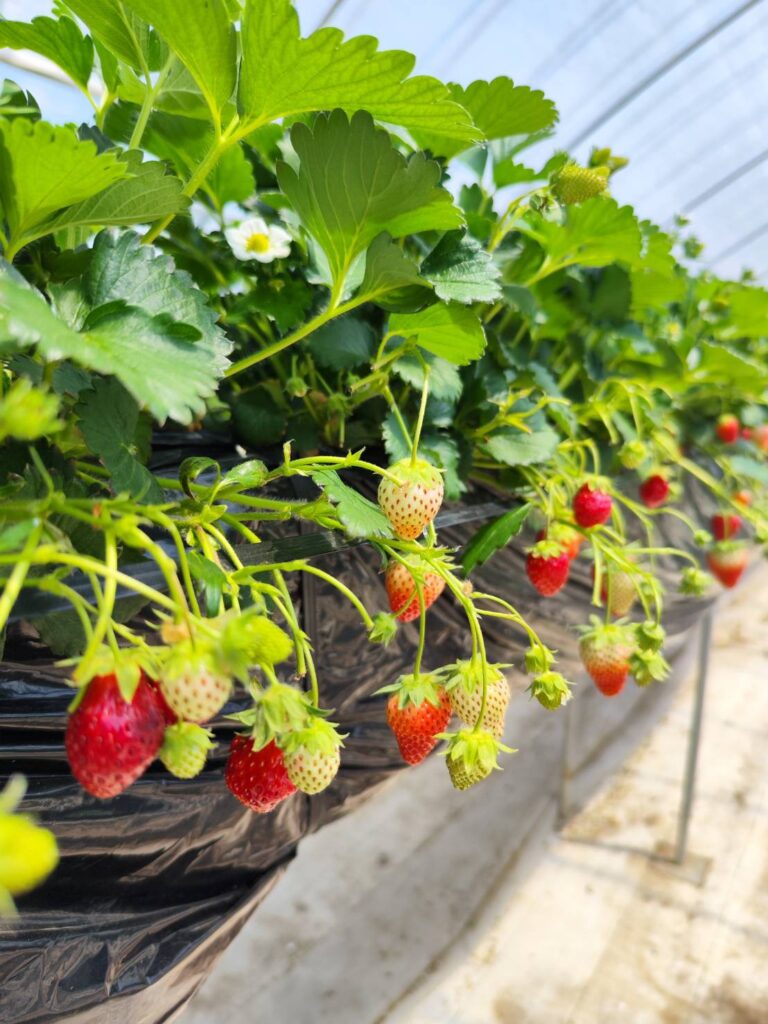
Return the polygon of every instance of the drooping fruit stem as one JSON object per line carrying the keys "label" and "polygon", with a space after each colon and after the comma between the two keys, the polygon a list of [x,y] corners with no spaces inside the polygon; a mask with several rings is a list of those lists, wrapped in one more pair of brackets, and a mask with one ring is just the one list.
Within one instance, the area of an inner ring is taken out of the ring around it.
{"label": "drooping fruit stem", "polygon": [[429,396],[429,367],[425,365],[424,372],[424,379],[418,416],[417,421],[412,440],[411,455],[410,465],[415,468],[418,455],[418,448],[425,417],[428,398]]}

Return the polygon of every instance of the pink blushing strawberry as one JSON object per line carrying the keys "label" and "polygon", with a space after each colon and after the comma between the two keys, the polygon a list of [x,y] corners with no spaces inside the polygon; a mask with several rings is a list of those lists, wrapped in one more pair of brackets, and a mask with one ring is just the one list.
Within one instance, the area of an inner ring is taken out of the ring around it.
{"label": "pink blushing strawberry", "polygon": [[[391,611],[403,622],[408,622],[418,617],[420,609],[416,588],[416,580],[407,566],[400,562],[392,561],[387,566],[385,577],[385,586]],[[445,580],[436,573],[427,571],[423,573],[422,585],[425,610],[429,608],[442,593],[445,587]]]}

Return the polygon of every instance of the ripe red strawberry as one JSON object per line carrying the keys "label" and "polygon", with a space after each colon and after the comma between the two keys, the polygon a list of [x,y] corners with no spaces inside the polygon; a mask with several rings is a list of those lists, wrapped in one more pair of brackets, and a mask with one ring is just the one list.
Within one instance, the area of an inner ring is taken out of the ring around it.
{"label": "ripe red strawberry", "polygon": [[94,677],[88,684],[84,697],[75,711],[69,717],[65,738],[66,751],[71,770],[81,786],[94,796],[107,799],[121,793],[140,777],[155,757],[162,743],[165,726],[163,710],[153,687],[142,676],[130,703],[123,698],[114,673]]}
{"label": "ripe red strawberry", "polygon": [[411,765],[419,764],[428,755],[438,742],[437,735],[445,731],[451,717],[451,705],[447,693],[433,674],[417,676],[411,675],[402,677],[395,686],[384,688],[391,693],[387,705],[387,721],[395,736],[404,761]]}
{"label": "ripe red strawberry", "polygon": [[742,542],[724,541],[713,545],[708,554],[708,564],[711,571],[725,588],[733,588],[739,581],[748,563],[748,552],[746,547]]}
{"label": "ripe red strawberry", "polygon": [[232,678],[218,668],[213,654],[199,640],[196,645],[189,641],[182,641],[174,647],[163,669],[159,684],[164,698],[171,710],[184,720],[196,723],[206,723],[218,713],[230,697],[232,689]]}
{"label": "ripe red strawberry", "polygon": [[584,535],[567,524],[553,523],[546,529],[540,530],[536,536],[537,542],[548,539],[555,542],[561,546],[571,561],[578,556],[582,544],[585,539]]}
{"label": "ripe red strawberry", "polygon": [[752,440],[753,436],[753,429],[745,426],[741,430],[741,437],[745,440]]}
{"label": "ripe red strawberry", "polygon": [[606,696],[615,696],[622,690],[630,671],[630,658],[634,650],[634,643],[632,634],[628,627],[617,624],[613,625],[601,625],[597,619],[593,618],[591,627],[583,631],[579,646],[579,651],[582,662],[598,689]]}
{"label": "ripe red strawberry", "polygon": [[669,492],[669,484],[665,477],[660,474],[653,474],[645,479],[640,485],[639,490],[639,494],[642,501],[648,508],[656,508],[662,505],[667,499]]}
{"label": "ripe red strawberry", "polygon": [[319,793],[330,785],[339,770],[341,738],[336,731],[333,724],[321,718],[316,718],[305,728],[291,732],[280,740],[288,776],[298,790],[310,795]]}
{"label": "ripe red strawberry", "polygon": [[716,434],[720,441],[725,444],[732,444],[736,442],[739,436],[740,430],[740,424],[738,418],[732,414],[723,414],[718,418],[715,429]]}
{"label": "ripe red strawberry", "polygon": [[441,474],[434,466],[419,458],[414,461],[406,457],[389,467],[390,477],[382,477],[378,491],[379,504],[398,537],[409,540],[416,539],[434,519],[442,503],[444,492],[444,486]]}
{"label": "ripe red strawberry", "polygon": [[[391,611],[403,622],[408,622],[418,617],[420,609],[414,576],[405,564],[393,560],[388,564],[385,575],[385,586]],[[442,593],[445,587],[445,580],[437,574],[429,571],[423,573],[422,585],[425,610],[429,608]]]}
{"label": "ripe red strawberry", "polygon": [[712,516],[712,531],[714,536],[717,541],[722,541],[734,537],[740,530],[743,524],[743,520],[739,515],[732,513],[719,513]]}
{"label": "ripe red strawberry", "polygon": [[577,491],[572,503],[574,518],[578,525],[587,528],[605,523],[609,519],[612,508],[612,497],[607,493],[599,489],[593,489],[586,483]]}
{"label": "ripe red strawberry", "polygon": [[263,814],[270,812],[282,801],[297,791],[286,771],[283,753],[273,740],[260,750],[254,751],[252,737],[237,735],[233,738],[225,770],[225,783],[236,798],[253,811]]}
{"label": "ripe red strawberry", "polygon": [[538,542],[528,553],[526,563],[526,571],[529,579],[538,592],[545,596],[554,596],[567,582],[570,570],[571,561],[567,552],[555,542],[547,540]]}

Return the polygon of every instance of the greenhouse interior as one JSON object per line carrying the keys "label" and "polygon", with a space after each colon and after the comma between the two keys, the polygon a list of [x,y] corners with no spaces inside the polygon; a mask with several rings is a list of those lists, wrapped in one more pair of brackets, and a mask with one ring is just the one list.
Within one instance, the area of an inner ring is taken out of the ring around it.
{"label": "greenhouse interior", "polygon": [[759,198],[768,186],[768,5],[759,0],[539,0],[390,0],[0,0],[0,1024],[713,1024],[768,1024],[768,775],[762,768],[768,725],[768,568],[768,217]]}

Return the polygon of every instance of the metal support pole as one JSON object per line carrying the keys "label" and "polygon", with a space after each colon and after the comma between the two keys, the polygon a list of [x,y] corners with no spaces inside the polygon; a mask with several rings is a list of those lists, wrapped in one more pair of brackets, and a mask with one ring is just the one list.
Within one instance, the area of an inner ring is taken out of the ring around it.
{"label": "metal support pole", "polygon": [[557,828],[562,829],[569,819],[572,811],[572,801],[571,786],[573,774],[573,747],[575,742],[576,726],[574,719],[580,705],[580,701],[574,701],[566,710],[564,716],[564,725],[557,813]]}
{"label": "metal support pole", "polygon": [[678,818],[677,835],[673,859],[676,864],[682,864],[686,856],[689,825],[695,793],[695,789],[703,716],[706,685],[708,676],[713,616],[713,612],[710,607],[703,617],[700,628],[698,670],[693,712],[688,741],[682,797]]}

